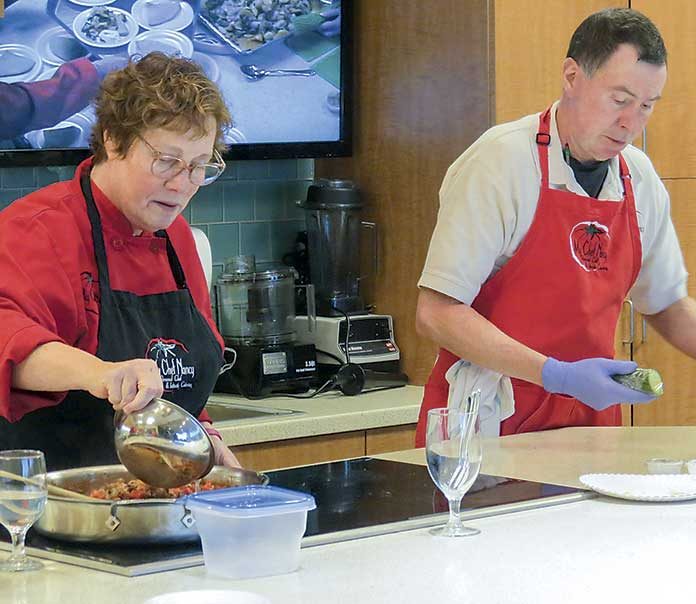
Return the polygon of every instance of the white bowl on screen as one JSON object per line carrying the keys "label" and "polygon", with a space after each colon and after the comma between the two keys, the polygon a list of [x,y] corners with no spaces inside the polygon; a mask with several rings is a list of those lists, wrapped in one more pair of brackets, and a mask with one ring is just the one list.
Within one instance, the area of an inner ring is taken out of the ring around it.
{"label": "white bowl on screen", "polygon": [[73,4],[88,7],[103,6],[111,4],[117,0],[68,0]]}
{"label": "white bowl on screen", "polygon": [[58,66],[65,62],[85,56],[89,53],[70,32],[66,31],[63,27],[58,26],[46,30],[37,40],[36,45],[36,49],[44,63],[54,66]]}
{"label": "white bowl on screen", "polygon": [[192,591],[186,591],[169,593],[156,596],[146,600],[143,604],[257,604],[271,604],[270,600],[263,596],[250,592],[223,590],[196,590]]}
{"label": "white bowl on screen", "polygon": [[[124,10],[107,6],[98,6],[79,13],[75,18],[72,25],[73,32],[77,39],[90,48],[97,49],[117,48],[128,44],[138,34],[138,25],[130,13]],[[99,27],[97,32],[83,31],[91,20],[94,24],[101,19],[97,15],[105,15],[113,19],[121,31],[106,27]]]}
{"label": "white bowl on screen", "polygon": [[216,82],[220,79],[220,69],[216,61],[208,55],[195,50],[191,59],[201,67],[206,75],[211,81]]}
{"label": "white bowl on screen", "polygon": [[9,83],[34,81],[43,71],[43,67],[41,59],[37,52],[31,47],[21,44],[0,44],[0,81]]}
{"label": "white bowl on screen", "polygon": [[179,32],[167,30],[148,30],[136,36],[128,45],[128,55],[132,57],[136,55],[140,56],[144,56],[154,51],[158,51],[170,56],[178,56],[190,59],[193,54],[193,44],[189,38]]}
{"label": "white bowl on screen", "polygon": [[136,0],[131,9],[131,13],[136,21],[143,29],[150,30],[164,29],[176,31],[180,31],[192,24],[194,17],[194,12],[192,6],[187,2],[176,0]]}

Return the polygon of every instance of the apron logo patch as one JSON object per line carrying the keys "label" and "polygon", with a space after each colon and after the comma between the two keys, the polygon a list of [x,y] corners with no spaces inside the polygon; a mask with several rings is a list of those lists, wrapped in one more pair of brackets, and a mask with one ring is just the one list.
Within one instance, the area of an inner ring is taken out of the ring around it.
{"label": "apron logo patch", "polygon": [[571,254],[574,260],[587,272],[600,271],[607,271],[608,255],[610,236],[608,227],[597,222],[591,221],[585,221],[577,224],[572,228],[569,238]]}
{"label": "apron logo patch", "polygon": [[156,361],[163,383],[165,392],[184,390],[192,390],[195,377],[195,367],[192,362],[191,356],[185,345],[178,341],[173,339],[153,338],[148,344],[145,357]]}
{"label": "apron logo patch", "polygon": [[87,312],[98,313],[98,309],[100,300],[99,295],[99,286],[98,281],[95,280],[91,272],[81,272],[80,274],[83,300],[85,304],[85,308]]}

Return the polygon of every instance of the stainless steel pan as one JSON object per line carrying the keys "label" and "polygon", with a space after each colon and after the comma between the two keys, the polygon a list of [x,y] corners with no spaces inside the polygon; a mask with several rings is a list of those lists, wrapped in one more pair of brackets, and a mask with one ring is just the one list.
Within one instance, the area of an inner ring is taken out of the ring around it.
{"label": "stainless steel pan", "polygon": [[[49,495],[45,511],[34,526],[37,532],[47,537],[78,542],[131,544],[156,543],[181,543],[198,539],[194,518],[184,503],[184,499],[157,499],[114,501],[89,501]],[[134,478],[123,465],[110,465],[63,470],[47,473],[48,482],[60,487],[85,494],[120,478],[130,480]],[[224,484],[229,487],[268,483],[268,476],[251,471],[217,466],[204,478]]]}

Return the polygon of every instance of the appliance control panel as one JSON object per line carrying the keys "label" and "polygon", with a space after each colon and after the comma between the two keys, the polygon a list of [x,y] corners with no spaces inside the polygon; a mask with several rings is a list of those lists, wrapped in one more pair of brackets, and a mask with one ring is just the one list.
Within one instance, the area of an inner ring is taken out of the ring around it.
{"label": "appliance control panel", "polygon": [[268,352],[262,353],[262,371],[264,375],[286,374],[288,371],[287,353],[283,351],[277,352]]}
{"label": "appliance control panel", "polygon": [[[399,360],[400,356],[399,349],[394,339],[392,317],[388,315],[376,315],[367,314],[344,317],[316,316],[316,328],[314,332],[308,331],[306,317],[297,317],[295,324],[300,341],[315,344],[317,349],[317,359],[319,363],[335,364],[349,360],[356,363],[372,363]],[[346,359],[346,338],[348,346],[348,359]]]}

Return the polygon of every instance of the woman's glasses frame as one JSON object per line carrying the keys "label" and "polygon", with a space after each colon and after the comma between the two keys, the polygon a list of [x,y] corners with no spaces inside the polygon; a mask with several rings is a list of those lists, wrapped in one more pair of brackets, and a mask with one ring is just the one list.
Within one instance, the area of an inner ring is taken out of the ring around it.
{"label": "woman's glasses frame", "polygon": [[[167,180],[175,178],[183,171],[187,171],[190,182],[196,186],[206,186],[217,180],[227,166],[217,149],[213,149],[214,163],[196,163],[188,164],[181,158],[163,153],[155,148],[146,140],[141,136],[137,136],[148,148],[153,156],[153,160],[150,166],[151,173],[159,178]],[[212,171],[212,174],[206,176],[207,171]]]}

